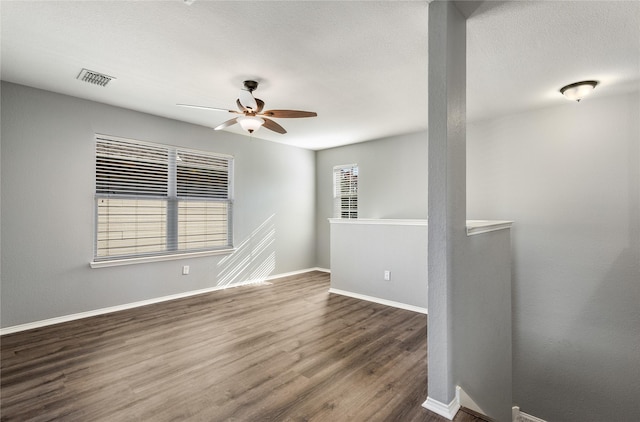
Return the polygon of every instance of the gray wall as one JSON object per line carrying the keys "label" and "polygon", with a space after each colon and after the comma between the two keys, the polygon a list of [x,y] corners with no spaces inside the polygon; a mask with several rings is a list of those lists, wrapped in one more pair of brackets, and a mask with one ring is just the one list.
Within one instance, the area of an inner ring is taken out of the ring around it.
{"label": "gray wall", "polygon": [[[84,100],[2,82],[1,205],[2,254],[1,325],[5,327],[185,292],[315,267],[315,152],[223,132]],[[89,268],[93,247],[94,214],[95,132],[228,154],[235,156],[235,199],[234,220],[235,254],[96,269]],[[191,275],[181,276],[182,265],[190,265]]]}
{"label": "gray wall", "polygon": [[[509,230],[466,236],[466,69],[466,20],[452,2],[431,2],[429,6],[429,145],[428,190],[429,194],[428,271],[429,292],[428,303],[429,314],[428,325],[428,398],[424,406],[436,411],[449,404],[455,397],[455,386],[460,386],[481,412],[497,421],[510,422],[512,418],[512,364],[510,236]],[[461,405],[471,405],[461,400]]]}
{"label": "gray wall", "polygon": [[317,266],[328,269],[330,265],[330,252],[329,225],[328,218],[333,218],[333,167],[337,165],[357,163],[359,167],[359,190],[358,194],[359,218],[368,218],[427,219],[427,175],[428,148],[426,132],[421,132],[318,151],[316,155],[316,195]]}
{"label": "gray wall", "polygon": [[586,99],[580,103],[566,103],[555,107],[475,124],[468,125],[468,216],[472,218],[515,219],[513,231],[513,325],[514,403],[527,413],[549,421],[640,421],[640,263],[640,94]]}
{"label": "gray wall", "polygon": [[[637,94],[586,99],[579,104],[566,102],[554,107],[467,125],[467,218],[472,219],[515,220],[512,231],[513,383],[513,402],[525,412],[550,421],[640,420],[640,333],[640,102]],[[382,176],[386,160],[412,163],[410,174],[402,177],[416,187],[405,198],[405,207],[397,212],[388,209],[384,196],[361,189],[363,217],[404,218],[426,218],[426,137],[426,133],[380,140],[317,152],[318,266],[329,268],[329,218],[332,211],[331,169],[333,165],[357,162],[363,169],[360,184],[367,184],[367,172]],[[369,212],[372,208],[381,211],[378,216]],[[401,181],[390,172],[390,180]]]}
{"label": "gray wall", "polygon": [[[280,273],[317,266],[329,268],[329,218],[332,212],[332,166],[356,162],[361,168],[361,216],[373,218],[427,218],[427,153],[426,132],[317,152],[314,174],[314,153],[200,127],[24,87],[2,83],[1,205],[2,253],[2,327],[218,285],[222,280],[233,281],[234,260],[214,257],[90,270],[93,233],[94,133],[98,132],[231,154],[236,157],[236,242],[249,257],[252,243],[272,235],[273,245],[252,261]],[[640,420],[640,266],[640,99],[638,93],[571,103],[467,126],[467,218],[515,220],[512,232],[513,260],[513,400],[524,412],[552,421]],[[181,265],[191,265],[191,276],[180,276]],[[247,268],[235,280],[250,277]],[[317,257],[313,240],[317,228]],[[317,214],[314,221],[314,204],[317,197]]]}
{"label": "gray wall", "polygon": [[[512,417],[512,318],[511,285],[511,252],[510,229],[503,229],[498,231],[468,236],[462,248],[464,264],[455,267],[452,291],[452,346],[453,382],[462,388],[478,407],[481,413],[501,422],[510,422]],[[461,405],[471,407],[463,401]]]}
{"label": "gray wall", "polygon": [[[466,97],[466,21],[453,2],[430,2],[429,7],[428,35],[429,39],[428,58],[428,121],[429,159],[428,208],[429,220],[428,243],[429,247],[428,266],[429,295],[428,302],[429,313],[427,338],[428,346],[428,399],[424,405],[435,410],[440,406],[450,404],[455,397],[454,362],[452,358],[454,348],[453,333],[457,316],[453,313],[454,291],[455,284],[461,283],[460,272],[468,263],[465,255],[466,197],[465,161]],[[457,317],[462,325],[468,322]]]}
{"label": "gray wall", "polygon": [[[424,312],[427,308],[427,227],[425,219],[411,222],[388,221],[383,224],[380,220],[358,220],[340,220],[331,224],[331,288],[420,308]],[[390,271],[390,280],[384,280],[384,271]]]}

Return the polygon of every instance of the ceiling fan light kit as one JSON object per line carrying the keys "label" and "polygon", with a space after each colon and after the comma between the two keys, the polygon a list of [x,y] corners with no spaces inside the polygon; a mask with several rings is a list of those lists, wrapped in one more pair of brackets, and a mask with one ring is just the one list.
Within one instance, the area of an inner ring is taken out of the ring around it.
{"label": "ceiling fan light kit", "polygon": [[578,102],[587,95],[591,93],[598,84],[598,81],[590,80],[573,83],[568,85],[561,88],[560,91],[564,96],[570,100],[573,100]]}
{"label": "ceiling fan light kit", "polygon": [[251,134],[252,133],[260,128],[265,122],[265,120],[259,117],[255,116],[241,116],[236,119],[242,128]]}
{"label": "ceiling fan light kit", "polygon": [[226,121],[214,128],[214,130],[221,130],[238,123],[245,130],[251,134],[263,126],[268,129],[281,134],[285,134],[286,130],[280,125],[274,121],[265,117],[278,118],[297,118],[316,117],[317,113],[313,112],[296,110],[269,110],[263,111],[265,102],[253,96],[253,92],[258,86],[258,81],[248,80],[244,82],[244,86],[235,102],[239,111],[204,106],[183,104],[176,104],[179,106],[224,111],[243,115]]}

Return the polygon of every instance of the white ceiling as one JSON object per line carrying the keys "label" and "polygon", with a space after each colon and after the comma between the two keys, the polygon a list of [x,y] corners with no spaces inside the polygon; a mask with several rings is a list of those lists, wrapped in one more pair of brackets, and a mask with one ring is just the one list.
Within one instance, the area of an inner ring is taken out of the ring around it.
{"label": "white ceiling", "polygon": [[[317,111],[317,118],[276,120],[289,131],[283,136],[262,128],[253,136],[314,150],[427,129],[427,37],[428,5],[426,1],[217,1],[196,0],[191,6],[180,0],[154,1],[4,1],[0,2],[1,28],[1,76],[4,80],[211,127],[232,117],[229,113],[176,107],[177,102],[232,109],[244,79],[255,79],[261,83],[254,96],[265,100],[266,108]],[[567,102],[557,91],[562,85],[585,79],[595,79],[601,82],[592,97],[639,90],[640,83],[640,1],[493,1],[467,8],[474,11],[468,22],[468,119],[478,120]],[[75,78],[83,67],[118,78],[104,88],[85,83]],[[240,133],[237,124],[227,130]]]}

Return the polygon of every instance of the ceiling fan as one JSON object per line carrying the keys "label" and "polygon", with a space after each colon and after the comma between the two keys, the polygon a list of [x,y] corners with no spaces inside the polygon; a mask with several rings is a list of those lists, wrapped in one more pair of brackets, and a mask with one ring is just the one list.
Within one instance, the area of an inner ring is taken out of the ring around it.
{"label": "ceiling fan", "polygon": [[244,81],[244,88],[240,93],[236,101],[239,111],[203,106],[183,104],[176,104],[179,106],[222,111],[242,115],[226,121],[213,129],[216,130],[221,130],[237,123],[245,130],[251,133],[257,130],[262,126],[278,133],[283,134],[287,133],[283,127],[267,117],[276,118],[293,118],[316,117],[316,112],[293,110],[269,110],[263,111],[264,105],[263,101],[253,96],[253,92],[258,86],[258,82],[253,80],[248,80]]}

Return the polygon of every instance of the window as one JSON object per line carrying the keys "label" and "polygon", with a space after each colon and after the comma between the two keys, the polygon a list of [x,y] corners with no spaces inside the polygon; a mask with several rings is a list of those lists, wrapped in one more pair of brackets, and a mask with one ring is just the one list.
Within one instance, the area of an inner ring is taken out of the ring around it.
{"label": "window", "polygon": [[334,218],[357,218],[358,214],[358,168],[357,164],[351,164],[349,165],[335,166],[333,170],[334,180]]}
{"label": "window", "polygon": [[232,202],[231,195],[232,157],[162,145],[102,136],[96,136],[96,191],[95,195],[96,225],[94,261],[99,261],[228,249],[232,248]]}

